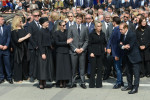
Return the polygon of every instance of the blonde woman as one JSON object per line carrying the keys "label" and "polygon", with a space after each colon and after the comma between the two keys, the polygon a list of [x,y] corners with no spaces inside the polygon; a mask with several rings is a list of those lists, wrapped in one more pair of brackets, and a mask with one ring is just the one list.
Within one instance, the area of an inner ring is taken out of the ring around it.
{"label": "blonde woman", "polygon": [[28,79],[28,73],[27,58],[27,39],[30,38],[31,34],[29,32],[28,35],[24,29],[23,30],[22,23],[22,18],[18,16],[15,16],[13,20],[12,21],[12,28],[11,39],[14,52],[13,52],[15,56],[14,57],[14,81],[19,82],[19,83],[23,81],[21,80],[23,80],[26,79],[24,80]]}

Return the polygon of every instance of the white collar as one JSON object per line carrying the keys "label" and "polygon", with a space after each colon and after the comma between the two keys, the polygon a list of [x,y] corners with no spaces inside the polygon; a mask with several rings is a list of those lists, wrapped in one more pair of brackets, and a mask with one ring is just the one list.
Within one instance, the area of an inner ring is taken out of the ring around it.
{"label": "white collar", "polygon": [[124,35],[126,36],[128,32],[128,29]]}

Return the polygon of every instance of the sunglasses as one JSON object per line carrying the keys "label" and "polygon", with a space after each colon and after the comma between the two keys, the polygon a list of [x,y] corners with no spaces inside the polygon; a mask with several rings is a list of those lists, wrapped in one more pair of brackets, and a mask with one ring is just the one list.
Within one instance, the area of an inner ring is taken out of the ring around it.
{"label": "sunglasses", "polygon": [[123,16],[127,18],[129,17],[125,16]]}
{"label": "sunglasses", "polygon": [[67,16],[70,17],[74,17],[72,16]]}
{"label": "sunglasses", "polygon": [[35,17],[40,17],[40,15],[32,15]]}
{"label": "sunglasses", "polygon": [[65,24],[64,25],[60,25],[64,27],[67,25]]}
{"label": "sunglasses", "polygon": [[84,19],[90,20],[92,18],[86,18]]}

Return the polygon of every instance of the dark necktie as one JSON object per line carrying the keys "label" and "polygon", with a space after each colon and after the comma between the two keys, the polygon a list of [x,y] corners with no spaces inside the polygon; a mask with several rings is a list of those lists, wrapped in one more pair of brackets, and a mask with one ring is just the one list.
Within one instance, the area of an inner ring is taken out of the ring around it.
{"label": "dark necktie", "polygon": [[0,28],[0,35],[3,36],[2,27],[1,25]]}
{"label": "dark necktie", "polygon": [[37,21],[37,25],[40,30],[40,26],[38,22]]}
{"label": "dark necktie", "polygon": [[78,33],[80,37],[80,25],[78,25]]}

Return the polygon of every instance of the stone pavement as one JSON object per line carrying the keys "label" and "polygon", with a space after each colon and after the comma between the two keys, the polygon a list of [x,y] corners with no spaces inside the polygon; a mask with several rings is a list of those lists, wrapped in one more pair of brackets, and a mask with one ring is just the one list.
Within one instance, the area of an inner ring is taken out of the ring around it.
{"label": "stone pavement", "polygon": [[[70,89],[66,88],[57,88],[55,87],[47,88],[43,90],[37,88],[37,82],[33,83],[27,82],[29,81],[24,81],[24,82],[20,84],[16,83],[12,84],[12,85],[6,82],[2,84],[0,84],[0,100],[150,100],[150,78],[146,78],[146,77],[141,79],[139,91],[137,94],[128,94],[127,91],[121,91],[121,89],[112,89],[112,88],[115,83],[115,79],[111,78],[106,81],[103,81],[103,88],[92,88],[82,89],[78,84],[77,88]],[[124,78],[125,83],[127,86],[126,82],[126,78]],[[48,86],[50,86],[50,83],[48,83]],[[85,84],[88,86],[88,83]]]}

